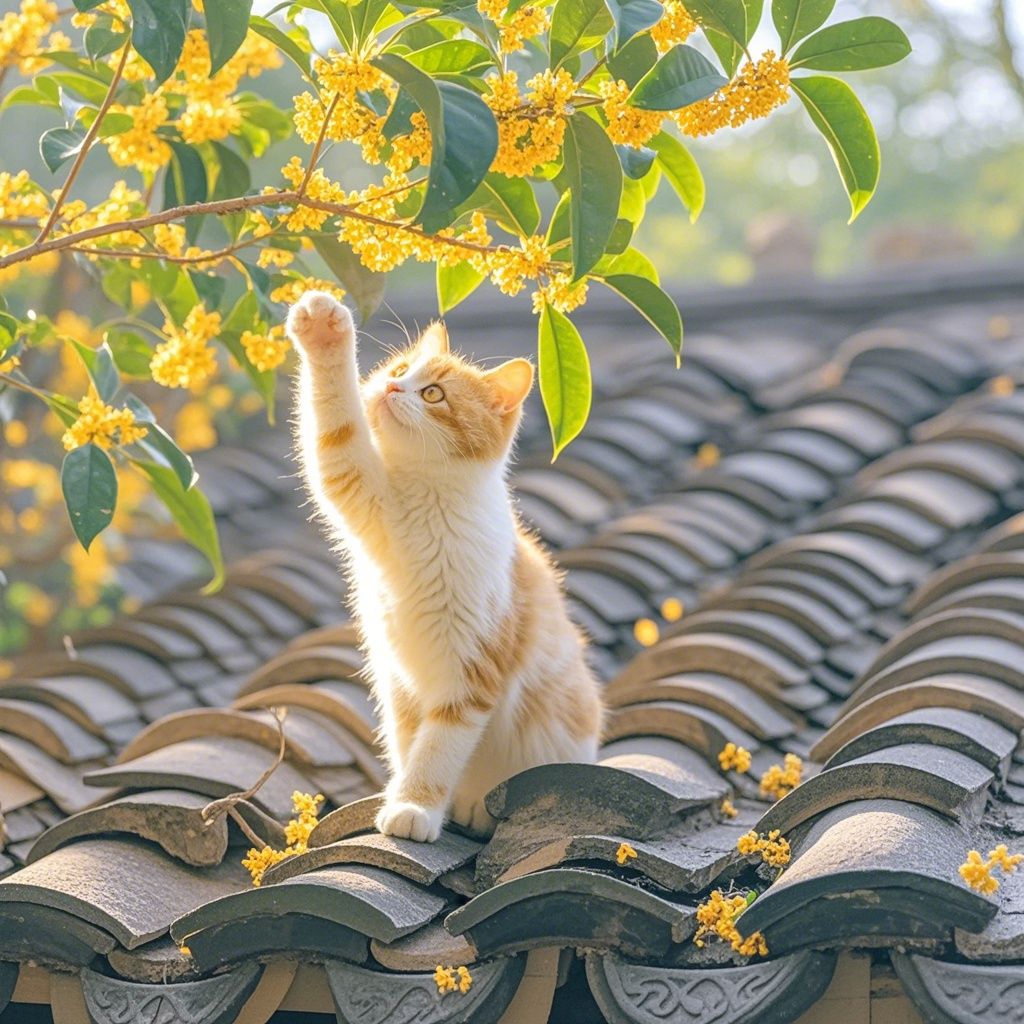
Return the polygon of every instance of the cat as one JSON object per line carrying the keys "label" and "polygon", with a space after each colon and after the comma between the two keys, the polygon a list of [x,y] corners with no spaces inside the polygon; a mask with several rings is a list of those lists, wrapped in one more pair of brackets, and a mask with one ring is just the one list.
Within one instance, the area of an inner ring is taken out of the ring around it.
{"label": "cat", "polygon": [[433,842],[447,818],[484,837],[494,830],[483,799],[496,784],[529,767],[552,762],[594,762],[603,721],[599,684],[586,663],[584,640],[569,618],[558,574],[538,542],[518,523],[505,476],[524,401],[533,383],[533,366],[520,357],[486,370],[451,352],[444,323],[433,322],[407,350],[390,357],[360,382],[356,359],[357,337],[350,311],[329,294],[310,290],[291,308],[286,328],[302,357],[297,386],[297,445],[308,489],[344,556],[380,720],[390,779],[375,826],[384,834]]}

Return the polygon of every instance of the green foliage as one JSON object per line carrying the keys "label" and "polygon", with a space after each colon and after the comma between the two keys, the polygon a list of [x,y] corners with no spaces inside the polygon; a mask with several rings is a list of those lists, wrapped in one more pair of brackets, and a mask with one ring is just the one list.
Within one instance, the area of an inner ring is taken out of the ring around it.
{"label": "green foliage", "polygon": [[792,68],[802,67],[830,71],[854,71],[874,68],[896,63],[908,55],[911,49],[909,41],[901,29],[886,19],[879,17],[864,17],[826,27],[806,39],[794,52],[791,61]]}
{"label": "green foliage", "polygon": [[772,18],[780,39],[782,54],[788,53],[792,46],[823,25],[830,15],[835,5],[835,0],[772,0]]}
{"label": "green foliage", "polygon": [[116,507],[118,486],[117,479],[110,457],[94,443],[89,443],[67,453],[64,459],[61,477],[62,490],[73,530],[84,548],[88,550],[96,536],[110,524]]}
{"label": "green foliage", "polygon": [[541,395],[550,424],[554,451],[553,460],[580,433],[588,418],[591,402],[591,384],[588,356],[580,334],[568,318],[549,305],[545,305],[539,322],[538,372]]}

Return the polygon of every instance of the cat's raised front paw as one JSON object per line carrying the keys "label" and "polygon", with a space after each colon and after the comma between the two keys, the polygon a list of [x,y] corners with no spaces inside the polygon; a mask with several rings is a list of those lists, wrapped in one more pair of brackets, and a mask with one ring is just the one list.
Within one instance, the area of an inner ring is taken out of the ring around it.
{"label": "cat's raised front paw", "polygon": [[290,310],[287,323],[287,332],[297,346],[310,355],[320,355],[342,351],[355,342],[355,331],[353,319],[350,311],[329,293],[311,291],[304,294]]}
{"label": "cat's raised front paw", "polygon": [[438,839],[443,822],[443,815],[441,811],[423,807],[417,804],[400,801],[393,801],[386,804],[377,815],[376,826],[381,833],[399,838],[408,838],[420,842],[433,842]]}

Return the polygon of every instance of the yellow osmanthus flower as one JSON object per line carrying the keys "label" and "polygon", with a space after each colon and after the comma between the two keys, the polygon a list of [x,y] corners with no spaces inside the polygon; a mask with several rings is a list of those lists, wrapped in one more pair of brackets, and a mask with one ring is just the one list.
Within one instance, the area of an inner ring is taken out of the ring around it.
{"label": "yellow osmanthus flower", "polygon": [[306,852],[309,835],[317,824],[320,804],[325,798],[319,794],[315,795],[305,794],[295,791],[292,796],[293,809],[298,818],[291,819],[285,829],[285,833],[288,844],[284,850],[276,850],[267,845],[260,850],[251,847],[247,856],[241,863],[251,874],[254,886],[260,886],[265,872],[271,866],[288,857]]}
{"label": "yellow osmanthus flower", "polygon": [[[5,442],[12,447],[21,447],[27,442],[29,434],[27,426],[20,420],[13,420],[4,424],[3,433]],[[4,372],[4,363],[0,361],[0,372]],[[16,357],[11,357],[12,364]]]}
{"label": "yellow osmanthus flower", "polygon": [[663,0],[664,13],[661,18],[650,30],[651,37],[655,43],[659,53],[665,53],[675,45],[685,42],[697,28],[696,23],[680,0]]}
{"label": "yellow osmanthus flower", "polygon": [[750,120],[764,117],[789,100],[789,67],[785,58],[779,58],[773,51],[767,50],[755,64],[748,61],[732,80],[711,96],[680,109],[672,114],[682,133],[698,137],[712,134],[725,127],[737,127]]}
{"label": "yellow osmanthus flower", "polygon": [[738,813],[736,808],[730,799],[726,798],[721,802],[719,809],[723,816],[731,819],[736,817]]}
{"label": "yellow osmanthus flower", "polygon": [[8,373],[19,366],[21,362],[20,357],[14,355],[1,360],[0,361],[0,373]]}
{"label": "yellow osmanthus flower", "polygon": [[418,160],[420,164],[429,164],[432,151],[432,137],[425,115],[418,110],[410,116],[412,131],[403,136],[399,136],[391,140],[392,153],[385,161],[385,165],[392,174],[406,174]]}
{"label": "yellow osmanthus flower", "polygon": [[640,618],[634,625],[634,636],[638,643],[645,647],[653,646],[659,640],[659,631],[656,623],[652,620],[648,618]]}
{"label": "yellow osmanthus flower", "polygon": [[89,392],[78,404],[78,419],[66,430],[61,439],[65,450],[70,451],[91,442],[106,450],[116,443],[127,445],[147,435],[148,427],[136,425],[134,413],[128,409],[116,409],[103,401],[92,384]]}
{"label": "yellow osmanthus flower", "polygon": [[992,394],[1001,397],[1007,397],[1015,392],[1016,388],[1015,382],[1011,376],[1004,374],[992,378],[989,382],[989,389]]}
{"label": "yellow osmanthus flower", "polygon": [[284,362],[291,345],[286,336],[283,325],[276,325],[265,336],[248,330],[241,335],[241,343],[250,362],[260,371],[274,370]]}
{"label": "yellow osmanthus flower", "polygon": [[288,250],[267,246],[261,250],[257,259],[257,265],[261,268],[266,268],[270,266],[283,267],[290,265],[294,260],[296,254]]}
{"label": "yellow osmanthus flower", "polygon": [[747,772],[751,765],[751,753],[745,748],[729,741],[718,755],[719,764],[724,772],[734,768],[740,774]]}
{"label": "yellow osmanthus flower", "polygon": [[787,840],[781,837],[780,830],[772,830],[767,836],[751,831],[740,837],[737,843],[737,850],[745,856],[760,852],[763,862],[780,867],[790,862],[791,856],[790,846]]}
{"label": "yellow osmanthus flower", "polygon": [[640,149],[661,130],[662,121],[665,115],[662,111],[648,111],[626,104],[631,90],[625,81],[621,80],[606,79],[599,84],[600,92],[604,100],[603,108],[608,121],[607,134],[613,143],[625,145]]}
{"label": "yellow osmanthus flower", "polygon": [[616,860],[619,865],[625,865],[628,859],[637,858],[638,854],[632,846],[627,843],[621,843],[616,852]]}
{"label": "yellow osmanthus flower", "polygon": [[22,616],[29,625],[36,627],[43,627],[52,620],[57,610],[56,602],[40,588],[29,584],[20,608]]}
{"label": "yellow osmanthus flower", "polygon": [[524,41],[540,35],[550,26],[550,17],[543,3],[524,5],[508,17],[509,0],[478,0],[477,6],[480,13],[495,23],[499,29],[499,47],[502,53],[515,53],[524,49]]}
{"label": "yellow osmanthus flower", "polygon": [[716,937],[728,942],[734,951],[744,956],[767,956],[768,950],[763,935],[759,932],[753,933],[745,939],[741,937],[735,923],[737,918],[748,905],[748,898],[739,894],[727,898],[720,890],[713,890],[708,899],[697,907],[696,915],[699,926],[694,936],[694,942],[699,947],[703,947],[707,937]]}
{"label": "yellow osmanthus flower", "polygon": [[210,449],[217,443],[217,434],[207,405],[198,399],[188,402],[179,409],[175,417],[175,439],[182,449],[190,452]]}
{"label": "yellow osmanthus flower", "polygon": [[482,97],[495,114],[498,123],[499,145],[492,169],[510,176],[527,176],[543,164],[558,158],[564,137],[567,109],[576,89],[576,83],[570,74],[563,69],[556,71],[547,69],[526,82],[530,92],[521,97],[518,88],[518,75],[513,71],[489,75],[486,81],[492,92]]}
{"label": "yellow osmanthus flower", "polygon": [[61,496],[60,474],[57,468],[47,463],[37,462],[30,459],[0,459],[0,479],[8,488],[33,490],[37,506],[45,506],[55,503]]}
{"label": "yellow osmanthus flower", "polygon": [[796,754],[786,753],[783,766],[775,764],[770,766],[760,779],[760,793],[778,800],[797,787],[801,783],[803,765],[802,761]]}
{"label": "yellow osmanthus flower", "polygon": [[344,298],[346,293],[344,289],[332,282],[311,277],[293,279],[270,292],[270,301],[292,305],[308,291],[324,291],[332,295],[340,301]]}
{"label": "yellow osmanthus flower", "polygon": [[179,224],[159,224],[154,227],[154,240],[158,248],[169,255],[179,258],[185,250],[186,234],[184,226]]}
{"label": "yellow osmanthus flower", "polygon": [[683,603],[677,598],[671,597],[664,600],[661,606],[661,613],[663,618],[668,622],[675,622],[682,618],[685,609]]}
{"label": "yellow osmanthus flower", "polygon": [[434,981],[438,988],[438,995],[444,995],[457,989],[464,995],[471,989],[473,980],[469,971],[464,965],[457,968],[443,966],[439,964],[436,968],[433,977]]}
{"label": "yellow osmanthus flower", "polygon": [[695,465],[699,468],[705,469],[714,467],[720,461],[721,455],[720,450],[717,445],[711,442],[706,442],[701,444],[694,458]]}
{"label": "yellow osmanthus flower", "polygon": [[1012,873],[1024,858],[1024,854],[1009,855],[1005,844],[1001,844],[989,852],[989,859],[985,862],[977,850],[971,850],[968,854],[967,860],[959,869],[959,873],[971,888],[988,895],[996,891],[1000,884],[990,873],[997,865],[1003,873]]}
{"label": "yellow osmanthus flower", "polygon": [[572,282],[572,275],[567,272],[552,275],[547,283],[532,294],[533,310],[535,314],[539,314],[546,303],[561,312],[566,313],[571,312],[586,302],[588,290],[586,281]]}
{"label": "yellow osmanthus flower", "polygon": [[205,304],[201,304],[190,311],[180,329],[169,320],[164,323],[164,332],[169,338],[157,346],[150,364],[150,370],[155,381],[167,387],[174,388],[200,386],[216,371],[216,360],[214,352],[207,343],[218,333],[221,323],[220,313],[206,313]]}
{"label": "yellow osmanthus flower", "polygon": [[58,17],[58,5],[47,0],[22,0],[19,11],[5,14],[0,21],[0,69],[15,66],[25,74],[33,74],[42,64],[36,58],[40,50],[43,38]]}
{"label": "yellow osmanthus flower", "polygon": [[86,608],[95,605],[101,597],[101,587],[112,580],[113,568],[103,536],[94,539],[88,551],[77,542],[70,543],[64,550],[64,558],[70,569],[77,603],[81,607]]}
{"label": "yellow osmanthus flower", "polygon": [[[139,191],[129,188],[123,180],[115,183],[107,199],[90,209],[80,199],[64,204],[61,216],[62,223],[54,232],[55,237],[96,227],[126,221],[145,212],[145,206],[142,195]],[[139,248],[146,244],[145,238],[136,231],[123,230],[92,239],[90,243],[101,247],[128,248]]]}
{"label": "yellow osmanthus flower", "polygon": [[172,156],[172,147],[156,132],[168,122],[168,108],[166,99],[160,93],[146,93],[138,105],[126,106],[114,103],[110,109],[112,113],[126,114],[133,120],[133,126],[125,132],[107,137],[104,141],[115,164],[122,167],[136,167],[143,172],[154,172],[167,164]]}

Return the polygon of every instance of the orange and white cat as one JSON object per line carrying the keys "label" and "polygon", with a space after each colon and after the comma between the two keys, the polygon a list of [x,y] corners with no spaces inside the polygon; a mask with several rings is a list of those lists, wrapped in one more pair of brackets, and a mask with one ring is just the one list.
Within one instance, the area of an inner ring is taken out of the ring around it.
{"label": "orange and white cat", "polygon": [[533,367],[519,358],[485,371],[450,352],[444,324],[433,323],[411,348],[385,361],[361,383],[356,362],[356,334],[350,312],[330,295],[310,291],[290,311],[287,331],[303,355],[297,391],[298,444],[309,490],[344,554],[381,720],[381,734],[392,774],[376,824],[382,833],[424,841],[436,841],[446,816],[483,835],[494,828],[483,798],[496,784],[524,769],[544,763],[594,760],[603,718],[598,684],[587,666],[581,637],[569,618],[556,571],[536,541],[518,524],[505,475],[524,400],[532,385]]}

